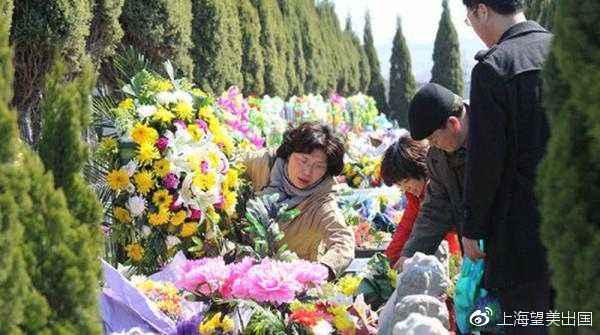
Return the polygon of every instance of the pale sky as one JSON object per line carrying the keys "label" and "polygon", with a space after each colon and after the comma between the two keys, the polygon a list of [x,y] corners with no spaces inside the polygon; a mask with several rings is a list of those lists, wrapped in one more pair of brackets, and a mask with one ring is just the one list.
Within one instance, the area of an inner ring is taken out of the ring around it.
{"label": "pale sky", "polygon": [[[403,33],[406,39],[410,50],[414,73],[418,81],[424,82],[429,80],[431,75],[433,47],[442,9],[442,0],[333,0],[343,29],[345,25],[345,18],[351,14],[354,30],[362,41],[362,35],[364,27],[364,16],[366,9],[370,11],[373,34],[384,78],[389,78],[389,59],[391,55],[392,43],[396,27],[396,16],[401,16]],[[476,52],[485,48],[472,29],[464,23],[466,11],[461,0],[449,0],[450,8],[453,21],[459,37],[464,70],[469,73],[475,63],[473,58]]]}

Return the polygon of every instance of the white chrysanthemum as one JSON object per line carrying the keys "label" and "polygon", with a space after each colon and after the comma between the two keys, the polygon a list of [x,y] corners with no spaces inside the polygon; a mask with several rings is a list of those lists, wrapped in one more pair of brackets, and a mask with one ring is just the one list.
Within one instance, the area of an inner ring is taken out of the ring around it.
{"label": "white chrysanthemum", "polygon": [[175,236],[171,236],[171,235],[166,238],[166,244],[169,249],[181,243],[181,240]]}
{"label": "white chrysanthemum", "polygon": [[151,228],[147,226],[143,226],[141,232],[141,233],[144,238],[148,237],[151,233]]}
{"label": "white chrysanthemum", "polygon": [[161,92],[157,93],[155,97],[158,103],[162,105],[167,106],[172,103],[176,103],[177,102],[177,98],[172,92],[164,91],[166,92]]}
{"label": "white chrysanthemum", "polygon": [[126,170],[129,177],[133,176],[136,172],[138,167],[138,162],[135,160],[130,160],[124,167],[125,171]]}
{"label": "white chrysanthemum", "polygon": [[193,99],[192,95],[186,92],[181,90],[177,90],[177,91],[173,93],[173,95],[177,101],[187,103],[190,105],[193,105]]}
{"label": "white chrysanthemum", "polygon": [[143,105],[139,107],[138,106],[137,112],[139,116],[143,119],[150,117],[157,111],[157,108],[155,106],[151,105]]}
{"label": "white chrysanthemum", "polygon": [[133,196],[128,199],[128,201],[126,207],[130,212],[132,216],[137,217],[141,216],[145,211],[146,209],[146,203],[145,199],[139,196]]}
{"label": "white chrysanthemum", "polygon": [[318,335],[328,335],[333,333],[334,332],[334,328],[333,327],[328,321],[324,320],[320,320],[315,326],[313,326],[311,330],[312,330],[313,334]]}

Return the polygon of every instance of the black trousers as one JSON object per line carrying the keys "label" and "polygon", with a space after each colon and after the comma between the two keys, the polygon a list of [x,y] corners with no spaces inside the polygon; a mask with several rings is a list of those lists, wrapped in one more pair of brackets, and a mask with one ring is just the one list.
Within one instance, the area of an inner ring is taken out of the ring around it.
{"label": "black trousers", "polygon": [[[511,323],[515,320],[517,313],[529,313],[534,312],[546,314],[552,307],[552,301],[551,286],[549,280],[549,276],[546,276],[539,280],[507,289],[494,292],[500,301],[502,310],[504,315],[511,316],[510,321],[505,323]],[[549,334],[550,329],[547,325],[545,317],[542,325],[537,325],[530,319],[528,323],[523,322],[514,326],[503,326],[504,334],[509,335],[544,335]],[[527,324],[527,327],[522,325]]]}

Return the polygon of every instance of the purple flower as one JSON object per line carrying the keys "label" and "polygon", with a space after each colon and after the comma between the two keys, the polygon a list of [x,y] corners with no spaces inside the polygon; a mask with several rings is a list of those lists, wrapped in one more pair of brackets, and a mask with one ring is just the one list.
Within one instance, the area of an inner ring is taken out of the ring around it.
{"label": "purple flower", "polygon": [[200,128],[205,131],[208,129],[208,125],[207,124],[204,120],[200,119],[198,119],[197,118],[196,123],[199,127]]}
{"label": "purple flower", "polygon": [[168,138],[164,137],[161,137],[157,140],[156,145],[160,151],[164,151],[168,146],[169,145],[169,141]]}
{"label": "purple flower", "polygon": [[190,209],[190,213],[191,212],[189,216],[188,217],[193,220],[200,220],[202,216],[202,211],[198,209],[193,209],[194,208]]}
{"label": "purple flower", "polygon": [[177,189],[177,188],[179,185],[179,179],[176,174],[170,173],[163,178],[163,185],[168,189]]}
{"label": "purple flower", "polygon": [[173,121],[173,124],[179,129],[186,129],[187,127],[184,121],[180,120],[177,120]]}

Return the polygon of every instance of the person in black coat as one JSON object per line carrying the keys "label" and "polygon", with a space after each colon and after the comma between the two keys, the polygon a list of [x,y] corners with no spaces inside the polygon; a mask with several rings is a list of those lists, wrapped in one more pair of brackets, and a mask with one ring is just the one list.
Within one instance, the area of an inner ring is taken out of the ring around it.
{"label": "person in black coat", "polygon": [[[539,236],[540,215],[534,192],[537,167],[545,153],[549,134],[549,124],[542,103],[542,84],[541,71],[550,49],[552,34],[535,22],[525,20],[523,0],[462,0],[467,8],[467,21],[489,49],[476,54],[477,63],[472,72],[466,170],[465,181],[465,216],[462,238],[465,255],[473,259],[485,258],[486,267],[484,286],[496,292],[507,315],[517,311],[536,312],[548,312],[550,305],[550,289],[546,253]],[[509,328],[507,334],[545,334],[548,327]],[[480,238],[485,241],[484,251],[480,250],[477,243]]]}

